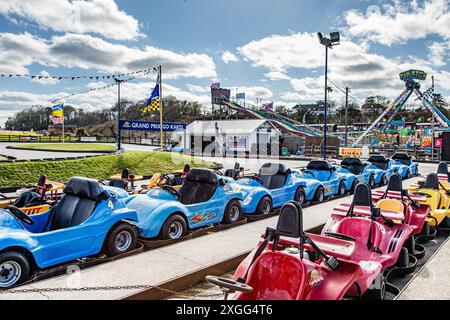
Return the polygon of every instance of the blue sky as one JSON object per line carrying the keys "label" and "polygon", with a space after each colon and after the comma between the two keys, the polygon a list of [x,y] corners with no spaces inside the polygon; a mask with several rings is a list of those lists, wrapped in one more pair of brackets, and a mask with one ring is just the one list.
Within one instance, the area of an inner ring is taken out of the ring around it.
{"label": "blue sky", "polygon": [[[449,0],[433,0],[404,2],[395,0],[371,1],[364,0],[314,1],[284,0],[168,0],[164,1],[112,0],[72,1],[66,0],[0,0],[0,73],[18,73],[59,76],[110,74],[135,71],[163,64],[164,94],[172,94],[181,99],[196,100],[208,107],[209,97],[208,86],[214,81],[220,81],[223,86],[247,92],[248,103],[256,103],[256,99],[291,106],[299,102],[321,99],[323,94],[324,49],[317,43],[316,32],[341,31],[341,45],[334,48],[330,55],[330,78],[342,87],[349,86],[353,96],[360,100],[370,95],[383,95],[394,98],[403,89],[397,73],[412,68],[420,68],[436,76],[437,91],[450,97],[450,85],[447,80],[450,73],[449,62],[450,17]],[[107,80],[97,84],[89,80],[38,81],[25,78],[0,78],[0,124],[15,112],[34,104],[49,105],[53,98],[111,83]],[[65,103],[88,109],[108,108],[116,99],[116,90],[112,88],[66,99]],[[144,100],[152,89],[154,77],[144,77],[124,85],[123,95],[130,100]],[[342,94],[336,89],[330,97],[338,102],[342,99]],[[429,87],[429,78],[423,85]]]}

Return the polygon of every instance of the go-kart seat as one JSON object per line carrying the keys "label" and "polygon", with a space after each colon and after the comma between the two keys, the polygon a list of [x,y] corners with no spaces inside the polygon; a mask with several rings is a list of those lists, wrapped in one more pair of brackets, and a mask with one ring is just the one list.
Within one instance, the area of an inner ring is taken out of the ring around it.
{"label": "go-kart seat", "polygon": [[130,175],[130,170],[127,168],[123,169],[123,170],[121,178],[126,180],[129,179]]}
{"label": "go-kart seat", "polygon": [[390,191],[397,191],[402,192],[403,190],[402,179],[401,177],[397,172],[390,177],[386,190],[387,192]]}
{"label": "go-kart seat", "polygon": [[404,165],[409,166],[412,164],[412,156],[411,156],[406,153],[396,153],[390,158],[401,163]]}
{"label": "go-kart seat", "polygon": [[315,178],[320,180],[323,181],[327,181],[331,179],[333,170],[333,166],[327,161],[323,160],[314,160],[309,162],[306,168],[307,170],[312,171],[317,171],[319,172],[319,176],[315,176]]}
{"label": "go-kart seat", "polygon": [[185,179],[183,186],[179,189],[180,199],[180,203],[187,205],[198,203],[205,202],[212,198],[217,188],[218,181],[217,176],[212,170],[206,169],[192,169]]}
{"label": "go-kart seat", "polygon": [[368,162],[369,162],[373,165],[374,165],[379,169],[383,170],[387,170],[389,166],[389,159],[381,155],[375,155],[377,156],[373,156],[369,157]]}
{"label": "go-kart seat", "polygon": [[428,175],[425,182],[422,187],[424,189],[440,190],[439,189],[439,180],[437,174],[433,173],[432,173]]}
{"label": "go-kart seat", "polygon": [[239,178],[239,170],[235,169],[227,169],[224,174],[224,176],[232,178],[236,180]]}
{"label": "go-kart seat", "polygon": [[403,203],[398,200],[392,199],[382,199],[377,202],[376,207],[383,210],[387,210],[397,212],[403,213],[405,212],[405,208]]}
{"label": "go-kart seat", "polygon": [[42,199],[44,199],[47,188],[52,185],[47,185],[47,176],[45,175],[41,175],[39,179],[37,184],[36,193],[40,195]]}
{"label": "go-kart seat", "polygon": [[341,162],[341,166],[344,168],[345,168],[355,175],[359,175],[363,172],[364,168],[364,164],[362,162],[359,158],[346,158]]}
{"label": "go-kart seat", "polygon": [[42,202],[42,198],[40,194],[30,191],[28,191],[23,193],[16,199],[12,205],[18,208],[22,208],[34,206],[39,206]]}
{"label": "go-kart seat", "polygon": [[127,190],[128,186],[128,181],[126,180],[112,180],[109,182],[109,186],[114,187],[121,189]]}
{"label": "go-kart seat", "polygon": [[446,162],[440,162],[438,166],[437,173],[439,175],[446,175],[447,177],[447,179],[450,183],[450,175],[448,169],[448,163]]}
{"label": "go-kart seat", "polygon": [[87,220],[94,212],[98,204],[102,198],[103,193],[97,180],[78,177],[73,178],[71,178],[64,189],[64,196],[53,209],[52,214],[52,220],[50,228],[52,231],[75,226],[80,224]]}
{"label": "go-kart seat", "polygon": [[265,187],[270,190],[282,188],[285,184],[290,173],[290,170],[286,168],[283,164],[267,163],[262,166],[258,175],[257,175],[263,182]]}

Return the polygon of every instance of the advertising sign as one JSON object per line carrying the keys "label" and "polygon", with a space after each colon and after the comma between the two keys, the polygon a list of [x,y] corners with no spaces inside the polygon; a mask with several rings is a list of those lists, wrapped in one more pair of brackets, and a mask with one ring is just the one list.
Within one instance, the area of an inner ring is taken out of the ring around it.
{"label": "advertising sign", "polygon": [[357,157],[362,158],[364,155],[364,158],[369,156],[369,152],[367,148],[365,149],[363,153],[363,148],[339,148],[339,156],[342,157]]}
{"label": "advertising sign", "polygon": [[[120,126],[121,130],[130,131],[160,131],[160,122],[150,122],[140,121],[124,120],[120,120]],[[164,122],[163,125],[163,131],[166,132],[182,131],[186,129],[186,123],[180,123]]]}

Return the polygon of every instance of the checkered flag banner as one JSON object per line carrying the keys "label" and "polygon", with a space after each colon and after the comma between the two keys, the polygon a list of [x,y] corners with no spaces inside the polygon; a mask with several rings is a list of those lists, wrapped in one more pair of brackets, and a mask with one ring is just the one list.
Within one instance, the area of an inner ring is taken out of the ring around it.
{"label": "checkered flag banner", "polygon": [[422,95],[423,98],[430,99],[433,97],[434,91],[434,87],[430,87],[430,88],[423,92]]}
{"label": "checkered flag banner", "polygon": [[159,103],[159,97],[155,97],[149,105],[145,107],[144,112],[158,111],[160,110]]}
{"label": "checkered flag banner", "polygon": [[211,90],[216,90],[220,89],[221,85],[220,83],[216,82],[217,83],[212,83],[211,86]]}

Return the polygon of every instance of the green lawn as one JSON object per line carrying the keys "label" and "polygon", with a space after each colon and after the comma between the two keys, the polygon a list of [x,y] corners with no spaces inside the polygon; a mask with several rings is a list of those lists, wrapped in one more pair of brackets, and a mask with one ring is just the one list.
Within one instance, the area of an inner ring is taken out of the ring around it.
{"label": "green lawn", "polygon": [[169,153],[147,152],[130,152],[119,155],[110,155],[86,159],[55,162],[0,163],[0,186],[17,186],[34,184],[38,179],[41,174],[46,174],[49,180],[64,182],[74,176],[80,176],[98,179],[106,179],[115,174],[121,172],[125,168],[129,168],[133,174],[140,175],[151,175],[156,172],[170,172],[176,170],[182,169],[186,163],[190,163],[192,167],[211,167],[212,164],[192,157]]}
{"label": "green lawn", "polygon": [[68,143],[60,144],[61,143],[53,144],[42,144],[35,143],[31,144],[25,144],[13,145],[14,148],[23,149],[41,150],[52,151],[82,151],[86,152],[105,151],[113,151],[117,149],[117,147],[113,145],[95,144]]}

